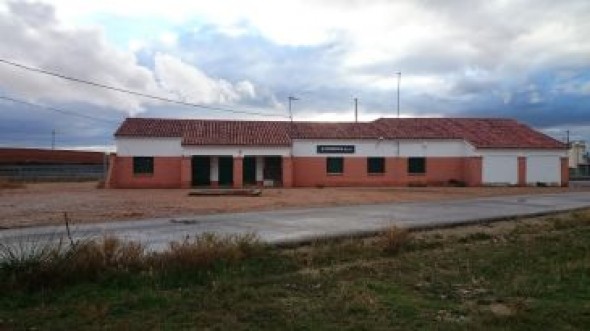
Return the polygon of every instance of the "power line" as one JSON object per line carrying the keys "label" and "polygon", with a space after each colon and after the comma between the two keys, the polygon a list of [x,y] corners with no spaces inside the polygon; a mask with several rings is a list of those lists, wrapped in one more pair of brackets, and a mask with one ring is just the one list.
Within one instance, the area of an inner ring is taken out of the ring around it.
{"label": "power line", "polygon": [[75,116],[88,119],[110,123],[118,123],[117,121],[100,118],[67,110],[57,108],[53,107],[45,106],[34,103],[29,102],[22,100],[8,97],[4,96],[0,96],[0,99],[7,100],[16,103],[18,103],[47,110],[53,111],[67,115]]}
{"label": "power line", "polygon": [[146,98],[185,106],[211,110],[253,115],[271,117],[276,117],[287,118],[287,116],[275,114],[271,114],[259,112],[238,110],[204,105],[166,98],[158,96],[135,91],[125,89],[74,77],[25,65],[4,59],[0,58],[0,62],[9,65],[26,70],[43,74],[79,83],[123,93],[129,94]]}

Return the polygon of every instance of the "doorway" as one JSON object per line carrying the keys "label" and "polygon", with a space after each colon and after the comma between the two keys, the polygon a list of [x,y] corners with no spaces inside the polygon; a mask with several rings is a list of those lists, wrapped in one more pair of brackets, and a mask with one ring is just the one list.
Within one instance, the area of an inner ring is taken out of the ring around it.
{"label": "doorway", "polygon": [[192,186],[210,186],[211,183],[210,178],[210,165],[211,161],[210,157],[206,156],[192,156]]}
{"label": "doorway", "polygon": [[268,180],[272,181],[273,186],[282,186],[282,157],[278,156],[270,156],[264,158],[264,181]]}
{"label": "doorway", "polygon": [[252,156],[245,156],[243,160],[243,181],[244,185],[255,185],[257,184],[256,179],[256,157]]}
{"label": "doorway", "polygon": [[219,175],[218,182],[220,186],[233,186],[233,157],[229,156],[220,156],[218,159]]}

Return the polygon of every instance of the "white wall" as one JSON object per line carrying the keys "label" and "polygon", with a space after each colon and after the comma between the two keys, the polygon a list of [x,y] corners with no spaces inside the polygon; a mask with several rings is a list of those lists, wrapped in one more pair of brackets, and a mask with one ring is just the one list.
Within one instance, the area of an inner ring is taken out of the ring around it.
{"label": "white wall", "polygon": [[178,156],[182,155],[181,138],[127,138],[117,137],[115,140],[117,156]]}
{"label": "white wall", "polygon": [[[474,148],[469,144],[462,140],[402,140],[398,141],[390,140],[338,140],[318,139],[316,140],[298,139],[293,141],[293,156],[300,157],[325,156],[363,157],[378,156],[387,157],[400,156],[404,157],[419,156],[448,157],[459,157],[474,155]],[[355,145],[355,153],[331,154],[317,153],[317,145]]]}
{"label": "white wall", "polygon": [[567,156],[567,150],[544,150],[522,149],[478,149],[476,153],[483,157],[482,172],[482,179],[484,184],[511,184],[513,185],[518,183],[518,157],[525,157],[527,160],[527,183],[536,183],[537,181],[549,183],[559,183],[561,179],[561,164],[560,158]]}
{"label": "white wall", "polygon": [[567,150],[552,150],[530,149],[477,149],[476,151],[477,155],[483,156],[494,155],[501,155],[522,156],[526,157],[531,156],[552,156],[567,157]]}
{"label": "white wall", "polygon": [[483,157],[482,166],[482,180],[484,184],[503,184],[516,185],[518,182],[518,157],[513,155],[488,155]]}
{"label": "white wall", "polygon": [[533,184],[540,182],[550,184],[560,185],[561,181],[561,161],[559,157],[553,156],[531,156],[527,158],[526,167],[526,180],[527,184]]}
{"label": "white wall", "polygon": [[291,147],[247,146],[181,146],[182,138],[129,138],[119,137],[115,139],[117,156],[174,156],[178,157],[183,156],[199,155],[208,156],[244,156],[248,155],[255,156],[290,156],[291,152]]}
{"label": "white wall", "polygon": [[248,146],[184,146],[183,151],[177,155],[189,156],[193,155],[210,156],[261,156],[290,156],[291,152],[291,147]]}

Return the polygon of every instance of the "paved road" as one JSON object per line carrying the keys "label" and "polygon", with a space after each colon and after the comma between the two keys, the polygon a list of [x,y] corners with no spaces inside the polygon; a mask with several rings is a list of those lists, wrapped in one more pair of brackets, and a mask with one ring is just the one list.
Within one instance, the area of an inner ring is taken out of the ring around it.
{"label": "paved road", "polygon": [[[391,225],[410,228],[434,227],[477,222],[515,216],[527,216],[590,207],[590,192],[576,192],[556,194],[483,198],[450,201],[411,203],[397,203],[321,208],[313,208],[227,214],[205,215],[172,219],[166,218],[82,225],[71,227],[75,238],[88,238],[109,233],[125,239],[142,241],[152,249],[160,249],[166,246],[170,241],[179,240],[187,236],[205,232],[228,233],[256,232],[265,242],[283,244],[310,240],[314,238],[345,235],[379,231]],[[5,230],[0,231],[0,242],[6,243],[13,242],[52,240],[65,235],[65,226],[40,227]]]}

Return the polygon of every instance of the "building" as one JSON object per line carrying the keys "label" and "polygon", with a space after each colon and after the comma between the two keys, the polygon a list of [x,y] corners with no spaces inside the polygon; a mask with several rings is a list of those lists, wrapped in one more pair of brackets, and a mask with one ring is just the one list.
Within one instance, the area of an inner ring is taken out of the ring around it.
{"label": "building", "polygon": [[582,164],[587,164],[587,159],[586,161],[587,153],[586,151],[587,147],[585,141],[571,141],[568,152],[569,160],[569,168],[576,168]]}
{"label": "building", "polygon": [[484,185],[568,185],[568,161],[566,145],[512,119],[430,118],[400,119],[382,118],[371,122],[351,123],[199,120],[127,118],[115,133],[117,153],[111,156],[107,185],[114,188],[174,188],[209,187],[277,186],[288,187],[455,185],[479,186]]}
{"label": "building", "polygon": [[590,177],[590,165],[589,154],[587,150],[587,146],[585,141],[574,141],[570,143],[568,152],[569,160],[570,176],[577,177]]}

